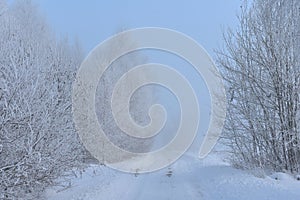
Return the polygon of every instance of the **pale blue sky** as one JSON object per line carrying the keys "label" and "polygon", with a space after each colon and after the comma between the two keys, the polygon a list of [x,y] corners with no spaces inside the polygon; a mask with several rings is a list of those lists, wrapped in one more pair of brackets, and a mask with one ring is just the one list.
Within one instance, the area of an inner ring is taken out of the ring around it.
{"label": "pale blue sky", "polygon": [[237,24],[236,15],[240,8],[241,0],[189,0],[185,1],[159,0],[144,1],[138,0],[110,0],[108,1],[98,0],[35,0],[39,6],[41,10],[46,16],[50,24],[59,35],[68,35],[72,38],[76,37],[82,44],[86,54],[91,50],[99,43],[108,37],[122,29],[150,26],[155,26],[173,29],[184,33],[190,36],[200,43],[211,55],[214,49],[222,45],[222,30],[229,26],[233,27]]}

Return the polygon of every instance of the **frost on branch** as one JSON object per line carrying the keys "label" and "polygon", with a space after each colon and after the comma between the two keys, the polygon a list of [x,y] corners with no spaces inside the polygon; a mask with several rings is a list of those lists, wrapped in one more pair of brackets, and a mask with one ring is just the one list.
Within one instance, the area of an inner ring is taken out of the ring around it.
{"label": "frost on branch", "polygon": [[225,135],[234,155],[234,163],[239,166],[249,168],[255,167],[280,171],[289,171],[293,173],[299,173],[300,169],[300,75],[300,2],[296,0],[285,1],[281,0],[254,0],[252,7],[243,7],[239,20],[240,25],[237,31],[230,30],[225,38],[226,46],[225,50],[219,54],[219,64],[226,80],[228,90],[229,104],[225,129]]}
{"label": "frost on branch", "polygon": [[0,7],[0,123],[0,199],[29,198],[30,195],[36,195],[46,186],[54,183],[53,181],[65,171],[79,165],[83,149],[74,130],[71,111],[71,88],[75,75],[75,71],[79,64],[81,56],[78,50],[70,46],[67,41],[57,41],[33,5],[28,1],[21,1],[16,3],[1,14],[1,3]]}

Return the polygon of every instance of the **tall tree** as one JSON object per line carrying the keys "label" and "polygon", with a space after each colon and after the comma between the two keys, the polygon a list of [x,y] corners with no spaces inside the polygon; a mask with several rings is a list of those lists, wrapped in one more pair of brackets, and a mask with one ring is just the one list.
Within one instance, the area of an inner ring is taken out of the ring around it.
{"label": "tall tree", "polygon": [[[111,104],[113,91],[115,86],[119,79],[135,66],[145,64],[147,57],[139,52],[132,52],[118,58],[118,59],[114,61],[104,73],[99,82],[96,95],[96,110],[98,117],[98,119],[104,131],[112,142],[122,149],[132,152],[147,152],[150,148],[153,138],[145,139],[132,137],[123,132],[116,123],[112,111]],[[124,102],[124,104],[130,104],[130,114],[133,120],[138,124],[142,126],[146,125],[150,122],[148,114],[148,109],[154,101],[154,89],[150,87],[148,88],[143,88],[136,91],[134,93],[130,98],[130,102]],[[110,48],[111,52],[110,56],[114,55],[115,51],[120,48],[124,48],[125,46],[134,45],[134,38],[122,36],[119,40],[111,44]],[[125,83],[122,87],[123,94],[126,94],[129,86]],[[143,80],[143,76],[149,75],[144,73],[139,77],[135,77],[136,79]],[[137,80],[129,80],[128,84],[130,84]],[[120,158],[124,160],[128,158]]]}
{"label": "tall tree", "polygon": [[240,25],[237,31],[229,30],[225,37],[226,47],[224,51],[220,52],[218,62],[223,71],[224,78],[227,80],[227,86],[229,105],[225,133],[230,142],[235,158],[235,163],[240,166],[245,167],[257,167],[270,168],[276,170],[287,170],[295,172],[300,170],[300,105],[299,101],[300,87],[300,2],[296,0],[254,0],[249,8],[246,2],[242,8],[242,12],[239,18]]}

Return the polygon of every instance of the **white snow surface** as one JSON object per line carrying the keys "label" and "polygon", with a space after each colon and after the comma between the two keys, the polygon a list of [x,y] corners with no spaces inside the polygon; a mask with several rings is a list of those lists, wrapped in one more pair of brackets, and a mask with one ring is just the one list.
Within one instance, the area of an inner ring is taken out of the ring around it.
{"label": "white snow surface", "polygon": [[223,200],[268,200],[300,200],[300,182],[289,175],[280,173],[269,176],[256,177],[248,171],[239,170],[234,168],[222,160],[218,154],[214,153],[202,160],[190,155],[185,155],[175,163],[169,167],[153,173],[135,175],[124,173],[102,166],[91,165],[80,177],[73,179],[71,187],[61,191],[60,187],[51,188],[46,191],[46,199],[51,200],[149,200]]}

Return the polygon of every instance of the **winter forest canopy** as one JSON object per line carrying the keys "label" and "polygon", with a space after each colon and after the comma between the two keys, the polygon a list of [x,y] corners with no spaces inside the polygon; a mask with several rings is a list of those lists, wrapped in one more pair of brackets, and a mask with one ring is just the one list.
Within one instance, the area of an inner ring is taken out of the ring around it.
{"label": "winter forest canopy", "polygon": [[[68,179],[73,169],[83,169],[91,162],[96,162],[84,148],[76,132],[72,116],[72,85],[78,68],[83,59],[83,54],[80,45],[70,43],[67,38],[58,39],[33,3],[25,0],[16,1],[13,5],[8,6],[5,0],[0,0],[0,199],[25,199],[40,198],[46,187],[61,184],[61,179]],[[239,16],[239,26],[224,33],[224,48],[217,51],[217,65],[223,76],[228,98],[227,116],[222,138],[220,142],[226,145],[233,165],[245,169],[258,169],[295,174],[300,174],[300,0],[253,0],[253,2],[243,4]],[[109,129],[111,140],[122,141],[122,147],[138,152],[148,150],[152,144],[150,140],[143,143],[137,140],[116,136],[117,131],[110,117],[108,103],[111,89],[115,81],[120,75],[114,68],[98,83],[104,86],[98,92],[98,116],[103,126]],[[155,97],[153,93],[140,93],[131,102],[136,119],[143,123],[148,120],[140,117]],[[130,65],[144,64],[144,58],[139,55],[132,55],[127,59],[123,59],[114,64],[123,66],[125,72]]]}

